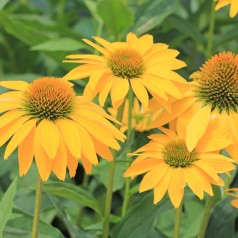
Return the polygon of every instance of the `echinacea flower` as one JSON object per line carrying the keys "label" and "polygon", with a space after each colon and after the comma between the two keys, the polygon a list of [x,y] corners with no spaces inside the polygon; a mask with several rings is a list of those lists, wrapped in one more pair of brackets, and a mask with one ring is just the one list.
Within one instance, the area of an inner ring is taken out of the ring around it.
{"label": "echinacea flower", "polygon": [[180,120],[186,120],[187,126],[186,142],[188,146],[189,151],[191,151],[195,148],[196,144],[205,133],[211,120],[218,120],[217,131],[226,129],[229,133],[233,143],[226,148],[229,153],[234,156],[234,159],[238,160],[236,151],[238,151],[238,70],[238,55],[231,52],[223,52],[214,56],[203,64],[203,66],[195,73],[190,76],[195,81],[188,83],[188,87],[182,100],[178,100],[171,104],[171,114],[163,110],[153,124],[153,126],[161,126],[161,124],[169,122],[177,118]]}
{"label": "echinacea flower", "polygon": [[[166,134],[155,134],[148,137],[152,140],[147,144],[130,155],[136,155],[137,157],[123,175],[126,177],[133,177],[140,174],[145,174],[142,180],[139,188],[139,192],[143,192],[152,189],[154,190],[154,204],[158,203],[163,197],[167,190],[171,201],[175,208],[178,208],[184,195],[184,189],[186,185],[202,200],[204,196],[204,192],[208,193],[211,197],[213,194],[212,185],[224,186],[224,182],[219,176],[220,173],[227,172],[235,168],[230,159],[216,153],[226,145],[230,143],[225,136],[214,133],[213,127],[209,128],[210,136],[212,135],[213,140],[204,136],[192,151],[188,150],[185,138],[186,131],[186,127],[181,124],[177,132],[163,128],[159,128]],[[222,143],[217,143],[218,140]]]}
{"label": "echinacea flower", "polygon": [[[137,98],[134,98],[134,100],[132,110],[132,129],[135,129],[135,131],[141,132],[150,130],[151,126],[151,123],[155,118],[158,113],[154,112],[153,113],[144,108],[139,102]],[[119,129],[123,132],[125,132],[128,128],[128,111],[129,103],[128,98],[125,103],[125,105],[122,120],[122,124],[123,126]],[[112,115],[115,119],[117,114],[117,109],[111,107],[107,109],[111,116]]]}
{"label": "echinacea flower", "polygon": [[238,208],[238,188],[229,188],[231,189],[226,189],[225,193],[226,191],[226,195],[227,194],[236,198],[237,199],[235,199],[231,201],[231,205],[235,207],[236,208]]}
{"label": "echinacea flower", "polygon": [[97,154],[109,161],[113,159],[110,151],[108,147],[118,150],[120,147],[116,139],[124,141],[124,135],[111,124],[107,119],[116,121],[102,109],[84,97],[75,95],[72,84],[60,78],[48,77],[42,77],[29,84],[23,81],[0,81],[0,86],[13,90],[0,95],[0,113],[3,113],[0,118],[0,147],[9,140],[4,155],[4,159],[7,159],[18,146],[19,173],[21,176],[26,174],[30,167],[34,157],[40,175],[43,181],[47,180],[52,170],[59,179],[64,180],[67,166],[71,177],[75,175],[76,169],[78,165],[78,160],[81,160],[86,172],[90,172],[92,165],[96,165],[98,162]]}
{"label": "echinacea flower", "polygon": [[236,0],[216,0],[214,1],[218,1],[217,6],[216,4],[215,10],[219,10],[221,8],[230,4],[230,17],[235,17],[238,12],[238,1]]}
{"label": "echinacea flower", "polygon": [[108,95],[110,92],[113,107],[118,108],[122,103],[127,94],[130,86],[137,97],[146,109],[149,99],[148,92],[159,101],[162,100],[167,100],[167,96],[171,95],[177,98],[182,97],[179,89],[185,81],[182,77],[177,74],[173,70],[179,69],[187,65],[182,61],[175,58],[180,53],[176,50],[168,49],[168,45],[160,43],[153,43],[153,36],[148,34],[138,38],[135,34],[129,33],[126,38],[126,42],[117,42],[111,43],[99,37],[93,37],[100,45],[98,45],[86,39],[83,40],[102,54],[102,56],[90,54],[77,54],[67,56],[66,62],[80,63],[84,64],[77,67],[70,71],[64,78],[68,80],[75,80],[90,77],[84,92],[85,96],[93,98],[99,93],[99,102],[102,107]]}

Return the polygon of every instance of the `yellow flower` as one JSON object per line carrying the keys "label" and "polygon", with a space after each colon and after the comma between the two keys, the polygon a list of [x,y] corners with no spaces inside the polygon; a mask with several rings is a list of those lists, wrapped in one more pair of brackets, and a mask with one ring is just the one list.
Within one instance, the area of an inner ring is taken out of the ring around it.
{"label": "yellow flower", "polygon": [[98,106],[81,96],[76,96],[72,88],[72,84],[64,80],[52,77],[42,77],[29,84],[23,81],[1,81],[0,86],[13,90],[0,95],[0,113],[3,113],[0,118],[0,147],[10,139],[5,150],[4,159],[7,159],[18,146],[19,175],[25,175],[31,166],[34,156],[42,180],[47,180],[52,170],[60,180],[65,180],[66,167],[68,167],[70,176],[74,177],[78,163],[79,158],[85,168],[86,172],[90,172],[92,164],[96,165],[98,161],[96,153],[109,161],[113,159],[108,146],[118,150],[120,147],[116,139],[124,141],[124,135],[113,126],[105,118],[116,121]]}
{"label": "yellow flower", "polygon": [[223,52],[214,56],[203,65],[198,72],[194,73],[191,77],[195,80],[188,84],[182,100],[178,100],[171,104],[171,113],[163,110],[153,123],[153,126],[160,126],[176,119],[184,122],[187,126],[186,142],[188,146],[189,151],[193,150],[200,139],[206,132],[207,128],[212,120],[217,120],[217,133],[223,128],[227,130],[231,139],[234,143],[226,148],[229,153],[238,161],[237,153],[236,153],[238,146],[238,116],[237,112],[238,106],[238,55],[229,52],[227,53]]}
{"label": "yellow flower", "polygon": [[216,0],[214,1],[218,1],[217,6],[216,4],[215,10],[220,10],[218,9],[222,8],[227,5],[231,4],[230,9],[230,17],[235,17],[238,12],[238,1],[236,0]]}
{"label": "yellow flower", "polygon": [[111,43],[99,37],[93,37],[101,46],[98,45],[88,40],[84,39],[85,42],[103,54],[101,56],[90,54],[79,54],[66,56],[70,59],[65,62],[83,63],[83,65],[77,67],[70,71],[64,78],[68,80],[74,80],[89,77],[89,82],[86,87],[84,93],[85,96],[93,98],[99,93],[99,102],[102,107],[109,93],[110,93],[113,107],[118,108],[124,100],[128,92],[130,86],[144,107],[147,108],[149,99],[147,90],[154,97],[158,100],[167,100],[167,95],[171,95],[179,99],[181,96],[179,89],[185,81],[182,77],[177,74],[173,70],[179,69],[187,65],[182,61],[175,58],[180,53],[176,50],[168,49],[168,45],[160,43],[153,43],[153,36],[148,34],[138,38],[134,34],[129,33],[125,42],[117,42]]}
{"label": "yellow flower", "polygon": [[231,189],[227,189],[226,192],[227,194],[236,198],[237,199],[235,199],[231,201],[231,205],[235,207],[236,208],[238,208],[238,188],[229,188]]}
{"label": "yellow flower", "polygon": [[[132,129],[134,129],[139,132],[147,131],[150,130],[151,124],[151,123],[155,118],[157,113],[156,112],[152,113],[147,109],[143,109],[145,108],[141,105],[140,104],[137,98],[134,98],[134,101],[132,109]],[[128,98],[125,103],[124,111],[123,114],[121,131],[124,132],[128,129],[128,107],[129,105]],[[117,110],[114,108],[112,107],[107,109],[110,114],[115,118],[117,114]]]}
{"label": "yellow flower", "polygon": [[[218,174],[221,173],[227,172],[235,168],[230,159],[222,155],[220,155],[215,151],[218,151],[231,142],[222,135],[217,135],[214,131],[214,127],[211,126],[208,130],[210,135],[213,135],[213,140],[208,140],[207,136],[202,137],[196,146],[192,151],[188,150],[185,138],[186,131],[186,127],[181,124],[176,134],[173,130],[159,128],[166,134],[155,134],[148,137],[152,140],[149,143],[142,147],[132,154],[138,156],[124,174],[125,177],[133,177],[140,174],[146,173],[142,180],[139,188],[139,192],[143,192],[154,188],[154,204],[158,203],[163,197],[167,190],[173,206],[177,208],[180,204],[184,195],[184,189],[187,184],[193,192],[195,194],[202,200],[205,192],[212,196],[213,192],[211,184],[222,186],[225,184]],[[220,140],[222,143],[215,143]]]}

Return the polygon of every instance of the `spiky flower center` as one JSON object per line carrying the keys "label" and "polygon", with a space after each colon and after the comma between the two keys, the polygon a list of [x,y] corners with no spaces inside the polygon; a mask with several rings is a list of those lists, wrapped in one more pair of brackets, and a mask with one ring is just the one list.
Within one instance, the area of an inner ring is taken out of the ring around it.
{"label": "spiky flower center", "polygon": [[224,110],[228,113],[232,110],[237,112],[238,104],[238,55],[234,54],[231,52],[227,53],[223,52],[216,55],[206,62],[201,68],[199,73],[200,77],[198,81],[199,83],[199,88],[197,92],[197,95],[200,100],[204,102],[205,105],[211,105],[212,110],[217,109],[220,113]]}
{"label": "spiky flower center", "polygon": [[143,74],[144,70],[144,64],[141,56],[138,51],[134,49],[127,47],[129,48],[121,48],[114,51],[110,56],[108,60],[108,65],[111,69],[113,73],[113,75],[119,77],[127,79],[131,79],[140,77]]}
{"label": "spiky flower center", "polygon": [[185,168],[191,166],[193,162],[199,159],[198,156],[197,152],[194,150],[191,152],[188,151],[185,141],[182,139],[174,139],[166,144],[163,149],[162,152],[163,158],[168,165],[174,168]]}
{"label": "spiky flower center", "polygon": [[30,85],[26,93],[24,103],[25,109],[31,116],[40,120],[47,119],[53,121],[62,118],[66,118],[72,111],[74,103],[76,96],[70,84],[70,83],[57,78],[51,77],[44,77],[36,80]]}

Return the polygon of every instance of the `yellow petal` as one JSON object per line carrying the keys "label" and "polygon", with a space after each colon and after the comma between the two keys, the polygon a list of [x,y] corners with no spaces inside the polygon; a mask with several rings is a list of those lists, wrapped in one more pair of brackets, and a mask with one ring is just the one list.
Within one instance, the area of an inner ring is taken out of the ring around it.
{"label": "yellow petal", "polygon": [[[171,180],[168,189],[168,193],[171,201],[175,208],[178,208],[180,206],[184,193],[184,189],[181,185],[181,172],[179,168],[174,168],[176,169],[172,169]],[[186,179],[183,179],[183,183],[185,180]]]}
{"label": "yellow petal", "polygon": [[52,167],[52,171],[54,172],[58,179],[63,180],[65,180],[66,171],[67,159],[67,153],[63,140],[60,135],[59,146],[56,155],[53,161]]}
{"label": "yellow petal", "polygon": [[63,138],[65,144],[68,148],[73,157],[80,158],[81,156],[81,139],[79,135],[77,130],[73,124],[71,120],[67,119],[60,119],[56,121],[56,124],[60,130],[62,138]]}
{"label": "yellow petal", "polygon": [[130,177],[145,173],[146,172],[158,166],[161,162],[160,160],[156,159],[146,159],[133,164],[124,172],[123,176],[126,177]]}
{"label": "yellow petal", "polygon": [[233,0],[231,1],[230,12],[230,17],[235,17],[238,11],[238,1],[237,0]]}
{"label": "yellow petal", "polygon": [[194,193],[195,194],[201,199],[203,199],[204,194],[203,193],[203,188],[201,182],[199,178],[201,176],[196,168],[192,165],[191,167],[187,168],[184,169],[184,173],[185,175],[186,181],[188,185]]}
{"label": "yellow petal", "polygon": [[3,114],[0,118],[0,128],[1,128],[12,121],[20,117],[25,114],[25,112],[21,110],[12,110],[10,111],[9,111]]}
{"label": "yellow petal", "polygon": [[158,203],[163,197],[165,193],[168,189],[171,179],[172,172],[172,168],[169,168],[161,181],[154,189],[154,204]]}
{"label": "yellow petal", "polygon": [[69,174],[71,178],[75,176],[77,167],[78,167],[78,159],[76,157],[72,156],[72,155],[66,147],[67,153],[67,165],[69,172]]}
{"label": "yellow petal", "polygon": [[130,82],[133,90],[135,94],[142,104],[144,108],[147,108],[148,107],[148,103],[149,99],[147,91],[144,86],[144,85],[137,81],[137,79],[131,79]]}
{"label": "yellow petal", "polygon": [[92,170],[92,163],[90,163],[89,159],[88,161],[86,157],[82,155],[81,159],[82,161],[83,166],[86,173],[86,174],[90,174]]}
{"label": "yellow petal", "polygon": [[0,86],[10,89],[22,91],[28,90],[27,89],[29,85],[27,82],[23,81],[0,81]]}
{"label": "yellow petal", "polygon": [[143,192],[155,187],[161,180],[162,179],[169,168],[169,166],[165,163],[161,163],[156,167],[152,169],[148,172],[146,174],[143,178],[139,188],[139,192]]}
{"label": "yellow petal", "polygon": [[4,155],[4,159],[7,159],[10,155],[15,149],[26,137],[32,130],[33,127],[35,127],[37,120],[38,119],[30,119],[30,120],[26,122],[21,126],[19,130],[16,131],[16,132],[8,144],[5,151]]}
{"label": "yellow petal", "polygon": [[19,171],[20,176],[22,176],[26,174],[30,167],[32,163],[34,154],[34,139],[36,126],[34,126],[28,134],[22,141],[19,145],[18,150]]}
{"label": "yellow petal", "polygon": [[100,106],[104,106],[105,101],[111,89],[113,82],[113,78],[114,78],[112,75],[111,77],[106,79],[104,87],[102,89],[99,94],[99,100]]}
{"label": "yellow petal", "polygon": [[211,112],[211,108],[208,106],[204,106],[206,107],[201,108],[193,117],[188,125],[187,130],[186,139],[186,143],[189,151],[192,151],[196,146],[198,142],[205,132],[207,128],[210,118]]}
{"label": "yellow petal", "polygon": [[21,117],[16,119],[12,121],[11,122],[0,129],[0,146],[2,146],[16,131],[30,118],[27,116],[23,116]]}
{"label": "yellow petal", "polygon": [[112,103],[115,108],[116,103],[124,99],[128,92],[129,88],[129,83],[127,79],[116,78],[113,83],[111,89],[110,96],[111,94]]}
{"label": "yellow petal", "polygon": [[38,125],[36,129],[36,134],[39,134],[39,137],[42,145],[49,158],[54,159],[56,155],[58,147],[59,147],[59,131],[57,127],[54,122],[44,119],[38,124]]}
{"label": "yellow petal", "polygon": [[83,39],[84,42],[96,49],[103,54],[106,55],[108,54],[108,51],[104,48],[86,39]]}

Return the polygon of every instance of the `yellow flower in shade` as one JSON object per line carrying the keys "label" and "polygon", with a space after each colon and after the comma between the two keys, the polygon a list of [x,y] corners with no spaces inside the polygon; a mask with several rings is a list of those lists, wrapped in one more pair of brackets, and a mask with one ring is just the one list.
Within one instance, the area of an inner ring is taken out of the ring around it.
{"label": "yellow flower in shade", "polygon": [[107,119],[116,121],[102,109],[88,100],[87,98],[80,96],[76,96],[72,88],[72,84],[64,80],[52,77],[42,77],[29,84],[23,81],[0,81],[0,86],[13,90],[0,95],[0,113],[3,113],[0,118],[0,147],[9,140],[5,150],[4,159],[8,159],[12,152],[18,147],[19,172],[21,176],[26,174],[30,167],[34,156],[39,173],[43,181],[48,179],[51,171],[61,180],[65,179],[66,168],[68,168],[70,176],[74,177],[79,159],[81,160],[86,172],[90,172],[92,164],[94,165],[98,164],[96,153],[110,162],[113,158],[108,147],[118,150],[120,147],[116,139],[124,141],[124,135],[113,126]]}
{"label": "yellow flower in shade", "polygon": [[221,8],[230,4],[231,5],[230,8],[230,17],[235,17],[238,12],[238,1],[236,0],[216,0],[214,1],[218,1],[217,6],[216,4],[215,10],[219,10]]}
{"label": "yellow flower in shade", "polygon": [[[139,132],[147,131],[150,130],[151,124],[151,123],[155,118],[157,113],[156,112],[152,113],[147,109],[143,109],[145,108],[141,105],[140,104],[137,98],[134,98],[134,101],[132,111],[132,129],[134,129]],[[128,107],[129,105],[128,98],[125,103],[124,111],[123,114],[121,131],[124,132],[128,129]],[[116,118],[117,113],[117,109],[116,109],[112,107],[107,109],[110,114],[115,118]]]}
{"label": "yellow flower in shade", "polygon": [[236,208],[238,208],[238,188],[229,188],[231,189],[227,189],[226,192],[227,194],[236,198],[237,199],[235,199],[231,201],[231,205],[235,207]]}
{"label": "yellow flower in shade", "polygon": [[[214,140],[208,140],[206,136],[202,137],[196,146],[192,151],[188,150],[185,138],[185,127],[181,124],[177,133],[175,131],[163,128],[159,128],[166,134],[155,134],[148,137],[152,140],[149,143],[139,149],[131,155],[136,155],[138,156],[124,174],[125,177],[133,177],[137,175],[146,173],[142,180],[139,188],[139,192],[143,192],[154,188],[154,204],[158,203],[163,197],[167,191],[173,205],[177,208],[180,204],[184,195],[184,189],[186,185],[202,200],[205,192],[212,196],[213,192],[211,184],[222,186],[225,184],[218,174],[230,171],[235,168],[230,159],[222,155],[219,155],[217,152],[230,142],[222,135],[214,134],[214,129],[212,126],[208,129],[210,134],[214,135]],[[220,140],[223,143],[215,143]]]}
{"label": "yellow flower in shade", "polygon": [[121,104],[126,96],[131,85],[131,87],[137,97],[146,109],[149,99],[148,92],[158,100],[167,100],[167,96],[171,95],[177,98],[182,97],[179,89],[185,81],[182,77],[177,74],[173,70],[179,69],[187,65],[182,61],[175,58],[180,53],[176,50],[168,49],[168,45],[160,43],[153,43],[153,36],[148,34],[138,38],[135,34],[129,33],[125,42],[117,42],[111,43],[99,37],[93,37],[100,45],[98,45],[88,40],[84,39],[85,42],[103,54],[101,56],[90,54],[77,54],[67,56],[66,62],[80,63],[84,64],[77,67],[70,71],[64,78],[68,80],[74,80],[89,77],[89,82],[86,87],[84,93],[85,96],[93,98],[99,93],[99,102],[102,107],[108,95],[110,92],[113,107],[118,108]]}
{"label": "yellow flower in shade", "polygon": [[227,53],[223,52],[214,56],[209,60],[195,73],[190,77],[194,79],[194,81],[188,84],[182,100],[177,100],[171,104],[171,113],[170,113],[162,109],[160,114],[152,124],[155,127],[173,121],[174,119],[186,121],[187,125],[186,143],[187,143],[189,151],[193,150],[200,139],[206,132],[208,126],[212,120],[216,120],[218,122],[217,127],[217,131],[225,129],[229,132],[229,137],[232,139],[233,143],[225,149],[238,161],[237,153],[238,149],[238,116],[237,112],[238,106],[238,55],[231,52]]}

